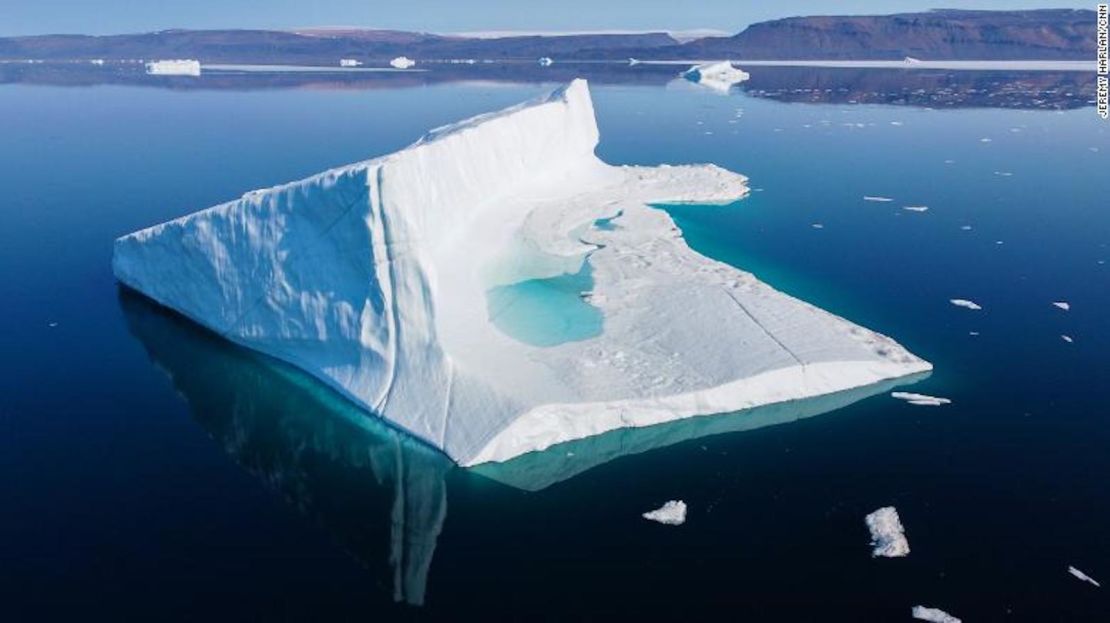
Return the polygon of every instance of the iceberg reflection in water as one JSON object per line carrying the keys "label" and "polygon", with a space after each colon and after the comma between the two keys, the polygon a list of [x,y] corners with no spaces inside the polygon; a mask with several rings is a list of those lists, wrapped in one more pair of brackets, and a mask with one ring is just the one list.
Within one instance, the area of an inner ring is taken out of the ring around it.
{"label": "iceberg reflection in water", "polygon": [[[293,367],[230,342],[134,292],[121,287],[119,301],[129,329],[188,404],[194,418],[237,463],[335,535],[338,542],[372,571],[385,561],[393,579],[393,599],[416,605],[423,605],[433,553],[447,514],[447,475],[456,465],[443,453],[372,417],[320,382]],[[520,490],[538,491],[615,459],[713,435],[751,430],[816,416],[927,377],[929,372],[811,399],[769,405],[727,415],[689,418],[656,426],[620,429],[520,456],[508,462],[484,464],[467,470]]]}
{"label": "iceberg reflection in water", "polygon": [[388,543],[388,562],[392,572],[394,600],[418,605],[423,603],[431,560],[446,514],[446,474],[453,464],[445,455],[378,421],[315,380],[285,364],[237,346],[132,292],[121,288],[119,300],[130,332],[140,340],[154,363],[168,375],[200,425],[243,468],[281,494],[301,512],[323,524],[349,552],[372,570],[381,565],[382,546]]}

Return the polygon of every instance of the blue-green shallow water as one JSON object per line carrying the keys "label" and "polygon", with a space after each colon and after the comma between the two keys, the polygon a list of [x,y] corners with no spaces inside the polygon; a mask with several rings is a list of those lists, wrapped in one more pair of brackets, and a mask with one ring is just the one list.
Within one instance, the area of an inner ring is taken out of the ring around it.
{"label": "blue-green shallow water", "polygon": [[[759,191],[734,206],[670,208],[693,247],[737,264],[792,294],[894,337],[938,367],[913,389],[954,399],[943,409],[912,408],[881,394],[795,423],[704,437],[618,457],[534,492],[449,466],[390,430],[358,429],[320,389],[118,293],[109,271],[110,242],[115,236],[264,187],[403,146],[428,128],[536,95],[539,85],[446,85],[405,90],[216,92],[123,88],[0,87],[0,285],[3,290],[0,391],[0,592],[6,620],[93,619],[505,619],[746,617],[755,620],[906,620],[912,604],[937,605],[968,620],[1102,620],[1110,609],[1106,594],[1066,575],[1070,563],[1105,581],[1110,575],[1109,414],[1105,401],[1110,227],[1104,197],[1110,135],[1089,107],[1064,112],[797,104],[652,86],[596,88],[603,158],[617,163],[712,162],[745,173]],[[862,515],[888,503],[899,507],[913,551],[905,560],[871,560]],[[670,529],[643,521],[638,514],[676,497],[691,505],[687,525]],[[986,308],[977,313],[949,306],[948,298],[971,298]],[[863,203],[862,195],[887,195],[893,203]],[[929,205],[924,214],[901,211],[902,205]],[[1070,313],[1052,308],[1053,300],[1070,301]],[[423,590],[424,606],[403,605]]]}

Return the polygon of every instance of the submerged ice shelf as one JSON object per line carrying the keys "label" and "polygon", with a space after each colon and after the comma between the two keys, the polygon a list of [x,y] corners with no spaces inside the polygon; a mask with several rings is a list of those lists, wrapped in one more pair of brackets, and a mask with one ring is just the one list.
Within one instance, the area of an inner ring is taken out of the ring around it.
{"label": "submerged ice shelf", "polygon": [[[598,134],[586,82],[577,80],[539,100],[435,130],[415,144],[394,154],[332,170],[288,185],[247,193],[243,198],[122,237],[115,244],[113,267],[119,281],[231,340],[300,367],[363,407],[468,465],[496,461],[610,431],[818,396],[929,370],[931,366],[887,338],[772,289],[749,274],[697,254],[688,247],[669,216],[650,204],[667,202],[728,203],[747,194],[746,178],[711,165],[643,167],[609,166],[594,155]],[[517,330],[503,320],[517,298],[544,309],[562,304],[548,299],[530,300],[528,287],[545,283],[585,283],[571,330],[554,338]]]}

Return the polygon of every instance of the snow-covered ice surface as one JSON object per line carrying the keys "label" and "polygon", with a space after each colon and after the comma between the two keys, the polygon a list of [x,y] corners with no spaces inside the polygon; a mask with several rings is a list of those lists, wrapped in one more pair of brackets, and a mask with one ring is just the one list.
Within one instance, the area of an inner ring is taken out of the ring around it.
{"label": "snow-covered ice surface", "polygon": [[[624,427],[637,427],[822,395],[929,370],[931,366],[891,340],[775,290],[747,273],[692,252],[668,215],[650,204],[666,202],[729,203],[746,195],[746,178],[711,165],[643,167],[606,165],[593,154],[599,136],[586,82],[577,80],[538,100],[434,130],[410,147],[393,154],[331,170],[299,182],[248,193],[236,200],[122,237],[116,241],[112,267],[119,281],[227,338],[300,367],[353,401],[467,465],[500,460]],[[546,346],[531,345],[500,330],[488,315],[487,293],[496,287],[580,273],[585,268],[592,279],[587,302],[602,314],[602,332]]]}
{"label": "snow-covered ice surface", "polygon": [[891,396],[896,399],[903,400],[912,405],[923,406],[939,406],[952,403],[950,399],[917,393],[903,392],[892,392]]}
{"label": "snow-covered ice surface", "polygon": [[710,63],[693,66],[681,75],[686,79],[720,92],[728,92],[734,85],[748,80],[751,76],[746,72],[736,68],[728,61]]}
{"label": "snow-covered ice surface", "polygon": [[1100,583],[1082,571],[1073,566],[1068,566],[1068,572],[1073,576],[1082,581],[1087,582],[1097,587],[1101,587]]}
{"label": "snow-covered ice surface", "polygon": [[416,61],[413,60],[405,56],[401,56],[394,58],[390,61],[390,65],[395,68],[400,69],[407,69],[412,67],[416,65]]}
{"label": "snow-covered ice surface", "polygon": [[897,512],[894,507],[883,507],[865,516],[865,522],[871,533],[873,550],[872,555],[876,557],[903,557],[909,554],[910,548]]}
{"label": "snow-covered ice surface", "polygon": [[680,525],[684,523],[686,518],[687,508],[686,504],[682,501],[671,500],[665,503],[662,507],[642,514],[643,518],[663,524],[668,525]]}
{"label": "snow-covered ice surface", "polygon": [[937,623],[962,623],[960,619],[940,609],[917,605],[912,608],[912,615],[915,619]]}

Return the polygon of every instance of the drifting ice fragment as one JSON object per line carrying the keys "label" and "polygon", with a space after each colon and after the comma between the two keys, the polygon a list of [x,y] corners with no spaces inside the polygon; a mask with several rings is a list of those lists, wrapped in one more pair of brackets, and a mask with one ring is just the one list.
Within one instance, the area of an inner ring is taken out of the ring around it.
{"label": "drifting ice fragment", "polygon": [[1072,337],[1067,335],[1061,335],[1061,339],[1066,342],[1069,343],[1073,343],[1074,341]]}
{"label": "drifting ice fragment", "polygon": [[186,59],[182,60],[159,60],[146,63],[146,73],[150,75],[200,76],[201,72],[201,66],[199,61],[191,59]]}
{"label": "drifting ice fragment", "polygon": [[903,210],[922,213],[927,211],[930,209],[926,206],[903,206]]}
{"label": "drifting ice fragment", "polygon": [[711,63],[694,66],[682,73],[682,77],[696,83],[721,92],[727,92],[733,86],[749,79],[751,74],[734,67],[730,62],[724,61],[723,62]]}
{"label": "drifting ice fragment", "polygon": [[658,509],[641,514],[646,519],[667,525],[680,525],[684,523],[686,518],[687,506],[682,500],[676,501],[672,500],[667,502]]}
{"label": "drifting ice fragment", "polygon": [[910,551],[906,537],[896,509],[891,506],[878,509],[865,517],[865,522],[869,529],[871,534],[874,557],[903,557],[908,555]]}
{"label": "drifting ice fragment", "polygon": [[538,64],[545,67],[553,64],[553,59],[549,57],[540,57],[538,60]]}
{"label": "drifting ice fragment", "polygon": [[[701,256],[688,247],[668,214],[650,205],[669,202],[730,204],[747,194],[745,177],[711,165],[643,167],[607,165],[595,156],[598,132],[586,82],[577,80],[539,100],[435,130],[410,147],[390,155],[338,168],[298,182],[245,194],[243,198],[122,237],[114,243],[113,268],[117,280],[228,339],[300,367],[365,410],[367,417],[381,417],[467,466],[496,461],[626,427],[639,427],[824,395],[924,372],[932,367],[887,338],[772,289],[748,273]],[[497,315],[521,301],[546,322],[506,326]],[[619,228],[598,226],[597,221],[619,214]]]}
{"label": "drifting ice fragment", "polygon": [[1070,311],[1070,304],[1067,302],[1059,301],[1057,302],[1053,302],[1052,305],[1062,310],[1066,311]]}
{"label": "drifting ice fragment", "polygon": [[972,301],[964,299],[950,299],[950,303],[956,306],[966,308],[972,310],[980,310],[983,308],[976,303]]}
{"label": "drifting ice fragment", "polygon": [[390,65],[395,68],[400,69],[407,69],[412,67],[416,65],[416,61],[413,60],[405,56],[401,56],[394,58],[390,61]]}
{"label": "drifting ice fragment", "polygon": [[939,406],[952,403],[950,399],[926,395],[917,393],[903,392],[892,392],[891,397],[898,399],[903,400],[912,405],[923,406]]}
{"label": "drifting ice fragment", "polygon": [[340,67],[351,68],[358,67],[364,64],[360,61],[355,59],[344,58],[339,61]]}
{"label": "drifting ice fragment", "polygon": [[1087,582],[1097,587],[1101,587],[1100,583],[1080,570],[1073,566],[1068,566],[1068,572],[1079,580]]}
{"label": "drifting ice fragment", "polygon": [[864,196],[863,199],[864,201],[875,202],[892,202],[893,200],[892,198],[881,196]]}
{"label": "drifting ice fragment", "polygon": [[961,623],[961,619],[951,615],[941,609],[919,606],[912,607],[912,615],[915,619],[937,623]]}

